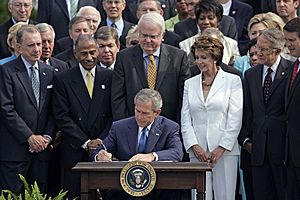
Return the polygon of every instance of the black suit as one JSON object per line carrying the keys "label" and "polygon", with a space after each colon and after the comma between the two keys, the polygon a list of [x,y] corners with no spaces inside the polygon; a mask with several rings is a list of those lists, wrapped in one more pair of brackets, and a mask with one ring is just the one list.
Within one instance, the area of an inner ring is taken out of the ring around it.
{"label": "black suit", "polygon": [[[11,54],[9,50],[7,42],[8,32],[9,28],[13,26],[14,24],[12,20],[13,19],[10,19],[4,23],[0,25],[0,59],[5,58],[11,56]],[[31,24],[35,24],[37,23],[31,20],[28,22]]]}
{"label": "black suit", "polygon": [[60,53],[55,56],[54,57],[58,59],[67,63],[70,69],[71,68],[77,66],[79,62],[78,61],[75,57],[73,52],[73,48],[70,48]]}
{"label": "black suit", "polygon": [[163,43],[176,47],[180,48],[179,47],[179,43],[181,40],[180,36],[177,34],[171,31],[165,30],[164,38],[163,39]]}
{"label": "black suit", "polygon": [[[39,3],[38,7],[38,16],[37,21],[40,22],[44,22],[49,24],[52,25],[55,31],[56,35],[56,40],[66,36],[68,36],[68,27],[70,20],[66,2],[66,0],[42,0],[37,2]],[[78,9],[84,6],[92,6],[94,7],[100,12],[102,6],[100,1],[96,0],[79,0],[78,3]]]}
{"label": "black suit", "polygon": [[111,110],[111,82],[112,72],[99,66],[96,67],[93,93],[92,100],[90,97],[87,90],[86,85],[82,76],[79,66],[55,75],[54,81],[53,110],[57,126],[62,133],[61,148],[61,164],[63,168],[64,175],[63,182],[63,188],[69,190],[68,197],[73,199],[80,194],[80,174],[71,171],[71,168],[81,161],[88,161],[88,152],[81,147],[86,141],[98,138],[102,140],[106,137],[110,128],[112,119]]}
{"label": "black suit", "polygon": [[[120,45],[120,49],[122,49],[126,48],[126,37],[128,32],[132,26],[133,26],[135,25],[131,23],[126,21],[123,18],[124,26],[124,27],[122,31],[122,35],[120,36],[119,37]],[[107,26],[107,22],[108,21],[105,20],[101,21],[100,26],[100,27],[105,26]]]}
{"label": "black suit", "polygon": [[[112,107],[114,120],[125,118],[134,115],[134,98],[138,91],[144,88],[148,88],[147,80],[142,52],[139,44],[124,50],[118,53],[113,73],[112,92]],[[178,113],[180,113],[184,81],[189,77],[189,73],[187,63],[187,57],[185,52],[174,47],[165,44],[161,44],[158,70],[157,68],[157,73],[155,89],[159,91],[162,96],[163,101],[162,114],[164,116],[175,121],[178,121]]]}
{"label": "black suit", "polygon": [[253,8],[249,5],[245,3],[243,3],[238,0],[233,0],[230,8],[229,15],[235,19],[238,36],[238,44],[239,50],[241,55],[246,55],[248,50],[249,37],[248,36],[248,25],[249,21],[253,15]]}
{"label": "black suit", "polygon": [[[175,24],[174,28],[174,32],[178,34],[181,38],[181,40],[183,40],[193,36],[197,34],[198,33],[198,29],[196,21],[196,19],[188,18]],[[223,16],[220,23],[219,28],[219,29],[224,35],[233,39],[237,40],[238,37],[237,32],[236,24],[233,18],[229,16]]]}
{"label": "black suit", "polygon": [[262,90],[263,80],[263,65],[259,65],[246,70],[244,78],[244,120],[243,125],[239,139],[241,145],[245,140],[245,138],[249,138],[252,143],[251,163],[252,167],[253,182],[254,196],[256,200],[264,199],[265,200],[270,199],[274,200],[279,199],[279,200],[284,199],[284,191],[285,183],[284,164],[286,129],[286,117],[284,109],[284,97],[287,80],[287,74],[290,69],[291,62],[281,58],[269,94],[268,100],[266,104],[264,103]]}
{"label": "black suit", "polygon": [[293,69],[291,70],[288,78],[288,82],[286,90],[286,103],[285,108],[286,106],[287,120],[287,138],[288,146],[287,150],[288,160],[288,169],[287,167],[288,176],[287,180],[288,186],[287,188],[288,200],[295,200],[300,199],[300,162],[299,149],[300,139],[299,135],[300,125],[298,116],[300,111],[299,109],[300,95],[300,82],[299,71],[291,87],[290,85],[291,79]]}
{"label": "black suit", "polygon": [[49,63],[53,68],[54,66],[54,72],[61,72],[68,69],[69,68],[68,64],[60,60],[53,57],[50,57],[49,59]]}
{"label": "black suit", "polygon": [[5,189],[9,189],[20,194],[22,190],[22,183],[17,174],[22,174],[31,185],[36,180],[39,185],[42,192],[46,192],[47,167],[47,163],[49,159],[49,148],[39,153],[30,153],[29,150],[28,138],[33,134],[40,135],[47,135],[54,139],[55,131],[54,122],[50,110],[52,91],[52,87],[53,69],[49,66],[39,61],[38,60],[40,88],[40,102],[38,107],[27,70],[20,56],[18,58],[1,66],[0,103],[1,101],[0,120],[0,173],[1,177],[0,182],[0,190]]}
{"label": "black suit", "polygon": [[68,49],[73,47],[73,40],[69,37],[71,36],[65,36],[67,37],[60,38],[60,39],[56,41],[53,52],[54,54],[55,55],[56,55]]}

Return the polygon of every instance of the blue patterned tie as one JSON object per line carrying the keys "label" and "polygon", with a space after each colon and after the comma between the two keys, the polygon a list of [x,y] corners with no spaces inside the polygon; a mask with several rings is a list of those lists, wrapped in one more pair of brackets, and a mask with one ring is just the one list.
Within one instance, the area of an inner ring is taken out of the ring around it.
{"label": "blue patterned tie", "polygon": [[138,150],[139,153],[144,153],[146,147],[147,137],[147,131],[148,131],[147,127],[144,127],[142,130],[141,136],[139,141]]}
{"label": "blue patterned tie", "polygon": [[36,67],[32,66],[30,67],[31,71],[31,82],[34,94],[37,104],[38,107],[39,105],[40,89],[40,83],[37,77],[37,75],[35,71],[35,70],[39,70]]}

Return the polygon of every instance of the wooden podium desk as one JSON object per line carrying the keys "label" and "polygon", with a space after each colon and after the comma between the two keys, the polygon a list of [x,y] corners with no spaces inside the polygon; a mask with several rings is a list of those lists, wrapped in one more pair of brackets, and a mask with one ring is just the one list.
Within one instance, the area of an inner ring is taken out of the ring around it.
{"label": "wooden podium desk", "polygon": [[[156,185],[154,189],[197,189],[197,200],[205,200],[205,176],[206,178],[205,171],[211,171],[212,167],[207,163],[173,162],[151,162],[151,164],[155,170],[157,178]],[[81,173],[81,200],[92,200],[95,189],[122,189],[120,183],[120,173],[122,169],[128,162],[112,161],[114,162],[80,162],[72,169]]]}

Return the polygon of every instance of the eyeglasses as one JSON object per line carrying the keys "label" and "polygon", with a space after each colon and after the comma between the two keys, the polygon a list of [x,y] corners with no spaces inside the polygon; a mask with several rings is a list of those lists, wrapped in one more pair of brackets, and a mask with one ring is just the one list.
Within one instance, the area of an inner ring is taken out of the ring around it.
{"label": "eyeglasses", "polygon": [[145,34],[141,32],[140,31],[139,36],[145,39],[148,38],[153,40],[157,39],[162,36],[162,34],[152,35]]}
{"label": "eyeglasses", "polygon": [[273,48],[262,48],[257,46],[256,49],[258,54],[259,52],[264,54],[277,49]]}
{"label": "eyeglasses", "polygon": [[23,7],[26,9],[28,9],[32,7],[32,4],[26,3],[22,4],[24,3],[13,3],[12,6],[18,9],[22,8]]}

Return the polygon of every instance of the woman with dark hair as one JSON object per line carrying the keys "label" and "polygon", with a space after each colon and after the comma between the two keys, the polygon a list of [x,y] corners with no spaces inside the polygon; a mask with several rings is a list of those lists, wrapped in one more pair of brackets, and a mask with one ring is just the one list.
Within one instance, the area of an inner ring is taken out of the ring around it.
{"label": "woman with dark hair", "polygon": [[185,83],[184,89],[183,104],[181,114],[181,119],[182,133],[184,145],[190,157],[191,162],[211,162],[214,167],[212,171],[207,173],[206,180],[206,199],[225,200],[231,200],[235,199],[235,192],[237,173],[239,149],[237,139],[242,123],[242,117],[243,95],[241,79],[236,75],[225,72],[220,68],[223,52],[223,45],[218,39],[206,35],[202,35],[197,38],[192,48],[195,56],[195,62],[201,72],[200,74],[189,79]]}

